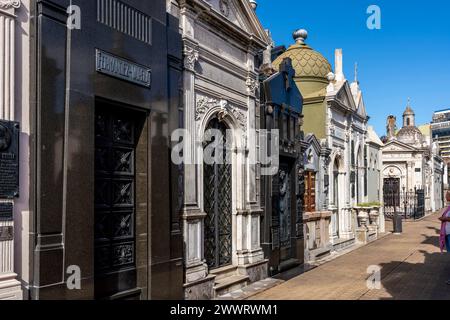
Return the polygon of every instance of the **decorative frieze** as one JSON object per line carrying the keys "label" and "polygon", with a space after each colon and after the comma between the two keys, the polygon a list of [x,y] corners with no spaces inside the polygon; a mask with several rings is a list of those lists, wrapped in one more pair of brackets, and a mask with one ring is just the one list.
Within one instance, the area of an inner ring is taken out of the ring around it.
{"label": "decorative frieze", "polygon": [[219,118],[225,118],[226,116],[231,114],[236,121],[237,121],[240,128],[242,130],[245,132],[247,131],[247,115],[241,110],[237,107],[231,104],[226,100],[222,99],[218,99],[198,94],[197,95],[195,116],[197,121],[200,121],[203,115],[213,108],[220,108],[219,113]]}

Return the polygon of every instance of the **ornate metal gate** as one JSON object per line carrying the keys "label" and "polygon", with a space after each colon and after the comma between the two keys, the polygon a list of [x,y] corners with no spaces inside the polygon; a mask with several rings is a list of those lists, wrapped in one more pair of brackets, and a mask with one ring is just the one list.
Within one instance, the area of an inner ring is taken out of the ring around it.
{"label": "ornate metal gate", "polygon": [[212,269],[222,267],[232,263],[232,167],[228,160],[228,151],[227,147],[226,132],[227,128],[224,123],[214,118],[209,124],[207,130],[212,129],[220,131],[223,137],[222,152],[220,163],[208,164],[204,163],[204,207],[207,214],[205,221],[205,256],[208,266]]}
{"label": "ornate metal gate", "polygon": [[419,219],[425,216],[425,192],[423,188],[416,188],[410,191],[406,191],[405,188],[400,189],[400,179],[392,178],[384,180],[384,211],[387,219],[391,219],[396,213],[406,219]]}
{"label": "ornate metal gate", "polygon": [[95,122],[95,250],[95,290],[96,298],[103,298],[119,292],[134,289],[136,285],[135,240],[135,158],[136,138],[135,121],[132,117],[133,113],[118,110],[112,111],[115,107],[109,106],[109,108],[97,108]]}

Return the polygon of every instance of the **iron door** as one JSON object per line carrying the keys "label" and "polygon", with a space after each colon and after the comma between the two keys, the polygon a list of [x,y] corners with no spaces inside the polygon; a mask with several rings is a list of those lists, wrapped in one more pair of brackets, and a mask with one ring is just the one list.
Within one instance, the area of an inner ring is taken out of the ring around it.
{"label": "iron door", "polygon": [[132,111],[125,109],[121,110],[115,106],[98,107],[96,108],[95,125],[95,260],[95,295],[96,299],[108,298],[119,293],[135,289],[137,284],[136,274],[135,251],[136,247],[135,238],[135,157],[137,136],[136,123],[136,116]]}
{"label": "iron door", "polygon": [[229,152],[227,145],[226,134],[227,128],[224,123],[214,118],[209,124],[207,130],[217,130],[221,132],[223,139],[220,156],[221,161],[217,161],[213,164],[204,164],[204,207],[207,215],[205,219],[205,258],[209,268],[214,269],[232,264],[232,165],[227,161]]}
{"label": "iron door", "polygon": [[295,222],[295,206],[293,194],[293,187],[292,166],[285,162],[281,162],[278,177],[279,182],[278,199],[278,206],[277,204],[279,220],[280,254],[281,261],[285,261],[293,258],[293,238]]}
{"label": "iron door", "polygon": [[388,178],[384,179],[384,186],[383,190],[384,194],[384,201],[386,206],[395,207],[401,206],[400,205],[400,179],[398,178]]}

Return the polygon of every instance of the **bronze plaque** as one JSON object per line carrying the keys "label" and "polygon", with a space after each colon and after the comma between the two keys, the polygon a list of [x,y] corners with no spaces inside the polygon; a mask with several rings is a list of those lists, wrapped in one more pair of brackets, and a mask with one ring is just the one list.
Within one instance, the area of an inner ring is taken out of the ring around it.
{"label": "bronze plaque", "polygon": [[4,198],[11,199],[19,196],[19,139],[20,127],[18,123],[9,121],[0,120],[0,198]]}
{"label": "bronze plaque", "polygon": [[13,221],[13,204],[11,203],[0,203],[0,221]]}
{"label": "bronze plaque", "polygon": [[0,241],[12,241],[14,238],[14,228],[11,226],[7,226],[9,227],[0,227]]}

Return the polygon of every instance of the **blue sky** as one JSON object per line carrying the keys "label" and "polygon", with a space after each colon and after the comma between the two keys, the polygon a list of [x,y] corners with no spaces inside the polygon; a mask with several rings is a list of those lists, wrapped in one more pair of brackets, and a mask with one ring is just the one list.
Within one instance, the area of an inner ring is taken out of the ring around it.
{"label": "blue sky", "polygon": [[[342,48],[344,55],[344,68],[347,79],[354,80],[354,63],[358,62],[359,68],[358,77],[362,88],[368,113],[371,117],[370,121],[380,135],[384,135],[387,115],[392,114],[397,116],[399,126],[401,126],[401,116],[407,104],[408,96],[416,113],[416,120],[418,124],[430,122],[433,111],[450,107],[450,0],[431,0],[427,1],[409,0],[343,0],[339,1],[323,0],[257,0],[259,5],[257,12],[265,28],[270,29],[277,45],[289,45],[293,43],[292,32],[297,29],[304,28],[309,32],[308,44],[321,53],[334,65],[334,48]],[[366,12],[368,7],[374,4],[381,8],[381,30],[369,30],[365,24],[369,16]]]}

